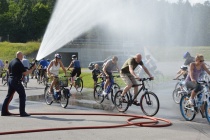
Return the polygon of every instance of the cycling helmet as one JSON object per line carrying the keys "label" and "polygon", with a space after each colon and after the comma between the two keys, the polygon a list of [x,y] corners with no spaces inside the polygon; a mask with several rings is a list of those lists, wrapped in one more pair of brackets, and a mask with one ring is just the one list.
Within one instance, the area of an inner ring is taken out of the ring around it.
{"label": "cycling helmet", "polygon": [[72,59],[74,59],[78,57],[76,55],[72,55]]}
{"label": "cycling helmet", "polygon": [[62,57],[60,54],[56,53],[55,56],[55,58],[61,59]]}
{"label": "cycling helmet", "polygon": [[191,54],[188,52],[186,52],[183,57],[185,59]]}

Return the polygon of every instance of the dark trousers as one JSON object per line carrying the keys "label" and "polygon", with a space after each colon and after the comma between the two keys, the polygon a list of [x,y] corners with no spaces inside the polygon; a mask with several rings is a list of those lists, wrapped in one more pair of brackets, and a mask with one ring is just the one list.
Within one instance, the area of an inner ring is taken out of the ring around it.
{"label": "dark trousers", "polygon": [[11,101],[15,92],[16,91],[19,95],[19,108],[20,114],[24,114],[25,112],[25,105],[26,97],[25,90],[22,84],[20,83],[22,82],[13,78],[9,78],[8,81],[8,92],[6,97],[3,103],[2,110],[1,114],[2,113],[6,113],[10,112],[8,110],[9,104]]}

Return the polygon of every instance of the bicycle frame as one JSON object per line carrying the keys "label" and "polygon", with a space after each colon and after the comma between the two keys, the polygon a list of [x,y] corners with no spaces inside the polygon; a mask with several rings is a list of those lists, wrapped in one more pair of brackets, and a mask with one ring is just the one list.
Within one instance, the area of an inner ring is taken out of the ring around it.
{"label": "bicycle frame", "polygon": [[[111,89],[114,83],[115,83],[114,78],[115,77],[116,77],[118,76],[114,76],[111,78],[110,79],[110,83],[106,89],[105,91],[108,95],[111,91]],[[105,77],[99,77],[103,79],[102,80],[99,84],[101,84],[102,87],[104,87],[105,81],[103,78]]]}
{"label": "bicycle frame", "polygon": [[[129,106],[131,106],[134,101],[138,96],[141,92],[143,90],[145,92],[149,91],[148,90],[145,86],[143,79],[142,82],[143,83],[136,85],[134,85],[139,87],[140,86],[142,87],[138,90],[137,94],[134,95],[134,98],[132,98],[132,94],[131,93],[129,89],[129,100],[130,98],[129,102]],[[146,95],[145,97],[147,98]],[[146,98],[146,100],[147,100],[147,99]],[[133,86],[133,87],[134,87],[134,86]]]}

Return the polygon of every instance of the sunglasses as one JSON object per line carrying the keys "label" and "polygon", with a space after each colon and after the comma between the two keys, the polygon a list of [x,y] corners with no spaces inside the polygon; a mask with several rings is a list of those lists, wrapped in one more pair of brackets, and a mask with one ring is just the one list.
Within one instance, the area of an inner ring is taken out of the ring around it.
{"label": "sunglasses", "polygon": [[204,60],[200,60],[200,62],[204,62]]}

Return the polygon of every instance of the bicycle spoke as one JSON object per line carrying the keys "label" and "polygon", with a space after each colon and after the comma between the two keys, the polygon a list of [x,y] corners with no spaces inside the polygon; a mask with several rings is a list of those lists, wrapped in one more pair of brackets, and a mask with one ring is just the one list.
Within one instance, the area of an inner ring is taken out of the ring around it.
{"label": "bicycle spoke", "polygon": [[64,95],[63,90],[62,91],[62,92],[60,96],[61,96],[60,99],[60,103],[63,108],[66,108],[68,104],[69,100],[69,98],[68,97]]}
{"label": "bicycle spoke", "polygon": [[189,106],[191,105],[188,104],[189,96],[188,95],[184,95],[181,99],[180,104],[180,109],[181,113],[185,120],[190,121],[194,119],[196,115],[196,114],[193,108]]}
{"label": "bicycle spoke", "polygon": [[144,114],[148,116],[152,116],[156,115],[159,110],[159,101],[156,95],[152,92],[147,92],[143,94],[140,101],[140,106]]}
{"label": "bicycle spoke", "polygon": [[51,105],[53,101],[53,94],[50,94],[49,92],[49,88],[51,88],[47,86],[45,89],[44,96],[46,104]]}
{"label": "bicycle spoke", "polygon": [[103,89],[101,86],[102,85],[96,85],[94,89],[94,93],[92,94],[94,94],[94,98],[97,103],[102,103],[104,99],[104,96],[102,95]]}
{"label": "bicycle spoke", "polygon": [[129,105],[129,98],[128,94],[125,95],[125,99],[122,98],[121,93],[122,95],[122,90],[119,90],[115,95],[114,102],[115,106],[119,112],[124,112],[128,109]]}

